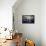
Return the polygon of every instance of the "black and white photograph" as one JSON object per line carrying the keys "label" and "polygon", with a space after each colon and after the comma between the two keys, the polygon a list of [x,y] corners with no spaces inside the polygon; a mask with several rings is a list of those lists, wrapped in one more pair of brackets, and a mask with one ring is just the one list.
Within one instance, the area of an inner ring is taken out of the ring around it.
{"label": "black and white photograph", "polygon": [[35,17],[33,16],[35,15],[23,15],[22,18],[22,23],[30,23],[34,24]]}

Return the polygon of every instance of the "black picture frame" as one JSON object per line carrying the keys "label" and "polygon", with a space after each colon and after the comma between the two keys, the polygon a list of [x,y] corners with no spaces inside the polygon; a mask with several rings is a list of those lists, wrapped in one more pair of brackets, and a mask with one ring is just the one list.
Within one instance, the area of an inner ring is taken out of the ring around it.
{"label": "black picture frame", "polygon": [[22,24],[34,24],[35,22],[35,16],[33,15],[22,15]]}

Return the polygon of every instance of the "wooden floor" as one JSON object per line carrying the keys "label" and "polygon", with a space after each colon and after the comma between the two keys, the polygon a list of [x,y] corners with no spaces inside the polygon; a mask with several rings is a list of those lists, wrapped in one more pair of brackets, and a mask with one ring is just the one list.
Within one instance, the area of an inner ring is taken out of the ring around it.
{"label": "wooden floor", "polygon": [[6,42],[2,43],[0,46],[16,46],[15,43],[15,39],[11,40],[6,40]]}

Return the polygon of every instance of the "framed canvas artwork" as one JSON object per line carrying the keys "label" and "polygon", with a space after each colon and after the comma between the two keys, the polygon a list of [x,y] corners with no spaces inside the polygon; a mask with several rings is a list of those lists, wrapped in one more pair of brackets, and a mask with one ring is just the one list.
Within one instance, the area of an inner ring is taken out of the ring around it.
{"label": "framed canvas artwork", "polygon": [[22,18],[22,23],[25,24],[29,24],[27,23],[34,24],[35,20],[35,16],[33,15],[23,15]]}

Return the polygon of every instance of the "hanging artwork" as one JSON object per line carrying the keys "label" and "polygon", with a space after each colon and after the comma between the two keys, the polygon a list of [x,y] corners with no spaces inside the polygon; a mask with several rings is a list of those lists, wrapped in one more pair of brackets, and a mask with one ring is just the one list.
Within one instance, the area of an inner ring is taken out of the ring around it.
{"label": "hanging artwork", "polygon": [[22,18],[22,22],[23,24],[27,23],[34,24],[35,18],[35,16],[33,15],[23,15]]}

